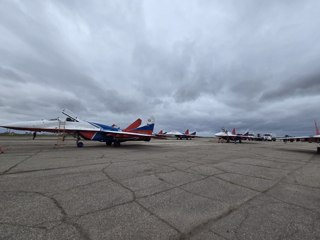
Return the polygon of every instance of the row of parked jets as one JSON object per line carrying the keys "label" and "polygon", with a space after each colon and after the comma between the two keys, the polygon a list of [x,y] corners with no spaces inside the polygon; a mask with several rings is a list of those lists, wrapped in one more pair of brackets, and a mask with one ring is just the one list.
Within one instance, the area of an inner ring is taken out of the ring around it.
{"label": "row of parked jets", "polygon": [[[17,130],[32,131],[35,137],[37,132],[47,132],[69,134],[73,135],[75,138],[77,147],[83,147],[82,139],[103,142],[105,142],[107,146],[120,146],[121,142],[130,141],[149,141],[153,138],[167,139],[168,138],[184,139],[189,140],[198,137],[195,132],[190,133],[187,129],[184,134],[178,131],[163,132],[162,129],[158,134],[153,134],[155,124],[153,118],[149,118],[146,125],[141,126],[142,122],[140,118],[135,121],[127,127],[123,129],[121,129],[113,125],[111,126],[99,123],[86,121],[79,119],[75,114],[65,108],[62,112],[66,117],[63,119],[58,118],[46,120],[30,121],[5,124],[0,127]],[[222,131],[215,134],[215,136],[228,142],[232,141],[235,142],[240,142],[243,140],[257,140],[255,136],[247,131],[242,134],[237,134],[235,129],[231,132],[223,128]],[[320,143],[320,133],[316,122],[315,121],[316,135],[310,136],[289,137],[277,138],[281,140],[293,142],[294,141],[298,141],[315,142]]]}
{"label": "row of parked jets", "polygon": [[184,133],[178,132],[180,131],[174,130],[169,132],[165,132],[162,130],[159,131],[159,133],[155,134],[156,137],[160,139],[171,139],[171,138],[179,140],[184,140],[182,139],[190,140],[199,136],[196,136],[196,132],[194,132],[190,133],[188,128]]}

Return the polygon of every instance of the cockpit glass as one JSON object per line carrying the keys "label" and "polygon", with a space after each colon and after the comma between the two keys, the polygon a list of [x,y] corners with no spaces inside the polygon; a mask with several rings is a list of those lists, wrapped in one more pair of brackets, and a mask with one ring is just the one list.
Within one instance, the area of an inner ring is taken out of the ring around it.
{"label": "cockpit glass", "polygon": [[75,122],[75,120],[69,117],[68,118],[67,116],[66,121],[71,122]]}

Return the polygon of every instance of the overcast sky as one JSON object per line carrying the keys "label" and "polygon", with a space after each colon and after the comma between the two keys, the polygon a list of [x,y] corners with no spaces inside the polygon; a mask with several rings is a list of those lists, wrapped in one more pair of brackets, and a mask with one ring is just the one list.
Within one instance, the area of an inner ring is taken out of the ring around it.
{"label": "overcast sky", "polygon": [[314,134],[313,119],[320,119],[319,105],[320,101],[320,0],[235,0],[231,1],[205,0],[111,0],[92,1],[68,0],[26,0],[0,0],[0,123],[58,117],[62,109],[67,108],[78,114],[83,119],[110,124],[116,123],[123,128],[137,118],[147,119],[151,115],[156,118],[156,131],[177,129],[183,132],[186,128],[209,134],[219,131],[221,127],[253,130],[257,132],[269,131],[279,134]]}

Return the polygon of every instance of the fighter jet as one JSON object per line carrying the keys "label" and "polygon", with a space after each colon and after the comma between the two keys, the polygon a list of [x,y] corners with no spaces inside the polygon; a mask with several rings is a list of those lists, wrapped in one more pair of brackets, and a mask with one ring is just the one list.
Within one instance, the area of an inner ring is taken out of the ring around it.
{"label": "fighter jet", "polygon": [[164,130],[160,130],[159,132],[154,134],[157,139],[167,139],[166,136],[165,132],[162,131]]}
{"label": "fighter jet", "polygon": [[[307,142],[312,143],[312,142],[320,144],[320,132],[316,121],[314,121],[315,127],[315,132],[316,134],[312,136],[303,136],[291,137],[291,136],[276,138],[285,142],[295,142],[293,141],[300,142]],[[317,148],[317,149],[320,154],[320,147]]]}
{"label": "fighter jet", "polygon": [[83,147],[83,143],[80,139],[105,142],[107,146],[114,145],[115,147],[120,146],[120,142],[131,141],[150,141],[153,136],[152,134],[154,127],[154,119],[150,118],[145,126],[140,127],[142,120],[138,119],[126,128],[122,130],[120,128],[114,127],[99,123],[86,121],[80,119],[70,111],[65,109],[61,112],[67,117],[65,119],[55,118],[55,119],[21,122],[5,124],[0,127],[11,129],[33,131],[35,139],[36,132],[43,132],[64,133],[73,135],[76,139],[76,143],[77,147]]}
{"label": "fighter jet", "polygon": [[224,128],[222,128],[222,131],[215,134],[214,135],[220,139],[226,140],[229,144],[230,141],[233,141],[235,143],[238,141],[240,144],[242,141],[243,140],[250,140],[254,139],[250,136],[248,131],[247,131],[243,134],[238,134],[237,135],[235,127],[231,132]]}
{"label": "fighter jet", "polygon": [[180,140],[184,139],[189,140],[196,137],[196,132],[191,133],[190,135],[189,130],[188,128],[185,132],[186,133],[182,133],[176,130],[175,130],[168,132],[163,132],[163,130],[160,130],[159,133],[155,134],[158,138],[165,139],[171,139],[169,138]]}
{"label": "fighter jet", "polygon": [[188,139],[192,140],[190,139],[197,137],[196,135],[196,131],[195,131],[191,133],[190,134],[189,129],[187,129],[184,134],[186,139],[188,140]]}

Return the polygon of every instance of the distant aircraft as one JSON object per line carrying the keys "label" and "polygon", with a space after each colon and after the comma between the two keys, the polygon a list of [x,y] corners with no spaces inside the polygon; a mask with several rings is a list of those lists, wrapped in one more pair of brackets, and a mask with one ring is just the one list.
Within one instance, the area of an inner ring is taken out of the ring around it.
{"label": "distant aircraft", "polygon": [[9,129],[33,131],[35,139],[35,132],[48,132],[72,134],[76,139],[76,143],[78,147],[83,147],[83,143],[80,139],[105,142],[107,146],[111,146],[112,144],[117,147],[121,142],[130,141],[149,141],[153,137],[152,133],[154,128],[154,118],[149,118],[147,125],[140,127],[142,120],[138,119],[123,130],[119,128],[114,127],[99,123],[84,121],[75,116],[71,111],[65,109],[61,112],[67,117],[63,120],[58,118],[47,120],[30,121],[7,124],[0,126]]}
{"label": "distant aircraft", "polygon": [[[295,142],[293,141],[300,142],[319,143],[320,145],[320,132],[316,121],[314,121],[315,126],[316,134],[312,136],[303,136],[291,137],[291,136],[276,138],[285,142]],[[320,154],[320,147],[318,147],[318,151]]]}
{"label": "distant aircraft", "polygon": [[182,133],[176,130],[175,130],[168,132],[163,132],[163,130],[160,130],[159,133],[155,134],[155,136],[159,138],[164,139],[174,138],[178,140],[186,139],[187,140],[197,137],[196,134],[196,132],[192,132],[191,135],[188,128],[185,132],[186,133]]}
{"label": "distant aircraft", "polygon": [[252,140],[254,139],[252,135],[249,134],[249,131],[247,131],[243,134],[237,134],[235,128],[233,128],[232,132],[231,132],[224,128],[222,128],[222,131],[215,134],[214,135],[220,139],[224,139],[225,140],[229,143],[231,141],[233,141],[235,143],[238,141],[240,144],[242,141],[243,140]]}
{"label": "distant aircraft", "polygon": [[156,138],[161,139],[166,139],[166,134],[162,131],[164,130],[160,130],[159,132],[155,134]]}
{"label": "distant aircraft", "polygon": [[190,139],[197,137],[196,135],[196,131],[195,131],[191,133],[190,134],[189,129],[187,129],[184,134],[187,140]]}

